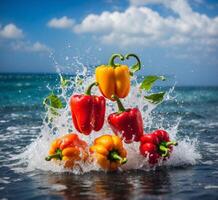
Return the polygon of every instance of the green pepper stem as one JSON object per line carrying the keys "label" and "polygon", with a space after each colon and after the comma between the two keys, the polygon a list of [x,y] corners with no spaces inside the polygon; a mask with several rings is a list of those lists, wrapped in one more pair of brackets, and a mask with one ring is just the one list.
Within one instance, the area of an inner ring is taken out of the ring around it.
{"label": "green pepper stem", "polygon": [[122,54],[112,54],[111,58],[109,60],[108,65],[114,67],[115,69],[116,65],[114,63],[115,58],[117,57],[121,58],[119,59],[123,61],[125,58]]}
{"label": "green pepper stem", "polygon": [[176,146],[177,145],[179,144],[176,142],[170,141],[168,142],[161,142],[160,146],[159,144],[159,149],[162,154],[160,155],[163,157],[164,157],[168,156],[170,149],[168,148],[172,145]]}
{"label": "green pepper stem", "polygon": [[[141,69],[141,62],[138,56],[134,54],[130,53],[132,54],[128,54],[124,56],[126,57],[124,58],[129,59],[129,57],[134,57],[137,61],[138,62],[134,65],[138,65],[138,67],[137,71]],[[131,73],[133,73],[132,71]]]}
{"label": "green pepper stem", "polygon": [[118,110],[120,110],[117,112],[122,112],[126,111],[123,105],[120,100],[116,95],[112,95],[111,98],[115,100],[116,100],[118,106]]}
{"label": "green pepper stem", "polygon": [[93,86],[98,86],[98,84],[99,83],[95,82],[91,84],[90,84],[85,92],[86,95],[91,95],[91,90]]}
{"label": "green pepper stem", "polygon": [[62,158],[62,152],[59,148],[56,152],[56,153],[46,157],[45,160],[48,161],[49,161],[54,158],[61,160]]}
{"label": "green pepper stem", "polygon": [[178,144],[178,143],[173,141],[168,142],[166,143],[166,147],[172,146],[170,145],[177,146]]}
{"label": "green pepper stem", "polygon": [[109,154],[109,159],[112,160],[119,161],[120,164],[125,164],[127,162],[127,158],[123,158],[120,156],[119,155],[117,151],[111,151]]}
{"label": "green pepper stem", "polygon": [[169,150],[166,146],[162,145],[160,145],[159,148],[160,151],[163,152],[165,152],[161,154],[162,157],[166,157],[168,154]]}

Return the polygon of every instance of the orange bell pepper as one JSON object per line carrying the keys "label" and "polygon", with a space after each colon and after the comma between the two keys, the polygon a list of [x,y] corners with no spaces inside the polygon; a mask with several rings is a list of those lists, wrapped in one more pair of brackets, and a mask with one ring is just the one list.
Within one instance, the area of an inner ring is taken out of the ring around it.
{"label": "orange bell pepper", "polygon": [[102,168],[105,170],[113,171],[117,169],[119,167],[127,162],[126,155],[127,157],[127,151],[124,149],[122,141],[120,138],[120,137],[113,135],[104,135],[95,139],[94,142],[93,146],[90,147],[90,151],[96,161],[100,166]]}
{"label": "orange bell pepper", "polygon": [[63,137],[55,139],[51,144],[51,146],[49,152],[49,157],[48,155],[45,159],[46,161],[55,160],[59,160],[64,161],[64,167],[67,168],[73,168],[75,161],[80,161],[78,160],[86,161],[86,160],[88,157],[88,153],[86,152],[87,144],[86,142],[80,139],[79,138],[77,134],[75,134],[71,133],[71,134],[64,135]]}
{"label": "orange bell pepper", "polygon": [[[110,96],[115,95],[119,98],[125,98],[128,94],[130,90],[130,76],[141,68],[141,63],[138,57],[134,54],[128,54],[124,57],[123,55],[119,54],[113,54],[110,59],[108,65],[102,65],[97,67],[95,71],[96,75],[96,80],[99,84],[99,88],[104,97],[105,97],[113,101],[115,100]],[[137,63],[130,68],[126,65],[116,64],[114,63],[114,59],[118,57],[120,60],[129,59],[130,57],[134,57],[137,61]]]}

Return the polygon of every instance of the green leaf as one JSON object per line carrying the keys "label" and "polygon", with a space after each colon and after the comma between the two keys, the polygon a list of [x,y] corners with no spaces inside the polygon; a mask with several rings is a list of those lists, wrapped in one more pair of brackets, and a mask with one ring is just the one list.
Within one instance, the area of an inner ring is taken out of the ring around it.
{"label": "green leaf", "polygon": [[60,98],[56,95],[52,93],[53,94],[51,94],[44,99],[43,103],[44,105],[48,105],[49,107],[59,109],[64,108],[63,104]]}
{"label": "green leaf", "polygon": [[[44,99],[43,104],[47,106],[48,106],[48,108],[51,113],[51,114],[55,115],[59,115],[59,112],[58,114],[57,109],[65,108],[64,107],[64,106],[60,98],[56,95],[52,93]],[[49,119],[50,122],[52,120],[52,116],[50,116]]]}
{"label": "green leaf", "polygon": [[165,93],[166,92],[158,92],[160,93],[155,93],[150,95],[144,96],[145,99],[152,103],[157,104],[161,102],[162,101],[163,101]]}
{"label": "green leaf", "polygon": [[60,73],[60,80],[62,89],[63,88],[67,86],[70,82],[71,81],[64,78]]}
{"label": "green leaf", "polygon": [[140,90],[141,89],[148,91],[151,90],[152,87],[154,83],[158,80],[166,81],[165,80],[167,79],[163,76],[156,76],[150,75],[152,76],[146,76],[142,82],[140,86]]}

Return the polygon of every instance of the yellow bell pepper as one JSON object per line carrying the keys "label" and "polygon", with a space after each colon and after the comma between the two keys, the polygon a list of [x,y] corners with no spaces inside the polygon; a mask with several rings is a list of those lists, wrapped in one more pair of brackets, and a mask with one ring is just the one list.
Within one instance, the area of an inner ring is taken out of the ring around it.
{"label": "yellow bell pepper", "polygon": [[117,169],[119,167],[127,162],[126,155],[127,157],[127,151],[124,149],[122,141],[120,138],[120,137],[113,135],[104,135],[95,139],[94,142],[93,146],[90,147],[90,151],[96,161],[99,165],[99,166],[105,170],[113,171]]}
{"label": "yellow bell pepper", "polygon": [[119,54],[113,54],[110,60],[108,65],[102,65],[96,68],[96,80],[99,84],[99,88],[104,97],[109,98],[107,99],[113,100],[110,96],[115,95],[121,98],[125,98],[128,94],[130,90],[130,74],[128,66],[124,65],[116,64],[114,64],[114,59],[119,56],[120,60],[124,60],[125,59],[123,55]]}
{"label": "yellow bell pepper", "polygon": [[[137,55],[133,54],[128,54],[124,56],[120,54],[113,54],[110,59],[108,65],[102,65],[97,67],[95,71],[96,75],[96,80],[99,84],[99,88],[104,97],[105,97],[113,101],[115,100],[110,96],[115,95],[119,98],[125,98],[128,94],[130,90],[130,76],[131,76],[137,71],[141,69],[141,64],[140,60]],[[137,61],[138,62],[129,69],[128,65],[114,64],[114,59],[117,58],[118,56],[122,62],[125,59],[129,59],[130,57],[134,57]]]}

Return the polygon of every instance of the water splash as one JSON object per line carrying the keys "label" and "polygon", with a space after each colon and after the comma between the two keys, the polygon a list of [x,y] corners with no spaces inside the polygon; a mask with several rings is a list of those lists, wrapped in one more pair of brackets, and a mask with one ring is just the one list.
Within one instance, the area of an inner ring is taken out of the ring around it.
{"label": "water splash", "polygon": [[[66,103],[66,107],[58,111],[59,115],[57,115],[50,120],[51,113],[48,110],[45,114],[39,137],[34,142],[27,146],[24,152],[15,158],[17,161],[16,166],[16,170],[33,171],[37,169],[55,172],[62,172],[69,171],[76,174],[80,174],[94,170],[102,170],[95,164],[91,163],[87,164],[79,163],[80,167],[72,170],[64,169],[62,165],[58,165],[52,162],[45,161],[45,157],[47,156],[50,144],[55,138],[59,137],[71,132],[77,132],[72,123],[71,115],[69,105],[69,100],[71,95],[84,93],[85,88],[90,84],[95,81],[95,77],[88,75],[89,73],[88,68],[81,62],[77,59],[74,61],[80,66],[81,70],[76,71],[77,73],[76,77],[71,77],[69,87],[64,87],[58,86],[55,90],[60,98]],[[138,107],[142,114],[144,123],[144,129],[147,131],[151,131],[155,128],[164,129],[169,132],[171,140],[178,140],[179,145],[175,147],[170,159],[165,162],[160,162],[158,166],[171,166],[194,165],[201,156],[197,150],[197,140],[188,138],[188,137],[181,139],[177,136],[178,128],[181,118],[176,119],[174,124],[169,124],[166,130],[163,125],[164,116],[159,116],[160,120],[156,120],[155,108],[160,105],[155,105],[145,101],[144,99],[145,91],[139,91],[139,84],[137,81],[137,77],[132,77],[132,85],[130,93],[123,101],[124,106],[127,108],[134,107]],[[140,169],[149,170],[151,169],[146,158],[145,158],[139,154],[139,144],[134,142],[130,144],[124,144],[128,154],[127,158],[128,162],[120,169],[123,170]],[[84,140],[90,145],[91,145],[94,139],[104,134],[113,134],[105,118],[105,123],[102,129],[98,132],[92,132],[91,135],[87,136],[78,133],[79,137]],[[107,100],[106,117],[111,113],[116,111],[117,105],[113,102]],[[165,101],[174,100],[170,97],[175,87],[172,87],[165,97]],[[92,89],[92,94],[101,95],[98,89],[96,87]],[[56,66],[60,66],[59,65],[56,61]],[[56,71],[60,72],[60,69]]]}

